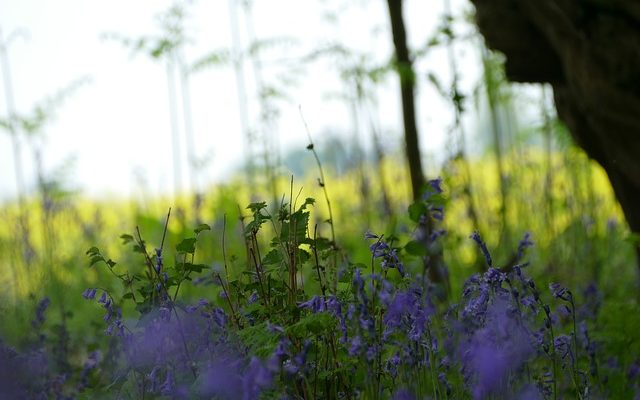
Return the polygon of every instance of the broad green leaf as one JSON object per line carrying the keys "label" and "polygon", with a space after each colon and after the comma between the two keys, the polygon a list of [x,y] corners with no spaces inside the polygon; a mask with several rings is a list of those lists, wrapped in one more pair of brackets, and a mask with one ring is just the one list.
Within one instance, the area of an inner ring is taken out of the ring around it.
{"label": "broad green leaf", "polygon": [[195,227],[194,231],[197,236],[200,232],[207,230],[211,230],[211,227],[207,224],[201,224],[196,228]]}
{"label": "broad green leaf", "polygon": [[176,247],[177,252],[192,254],[195,252],[196,238],[188,238],[181,241]]}

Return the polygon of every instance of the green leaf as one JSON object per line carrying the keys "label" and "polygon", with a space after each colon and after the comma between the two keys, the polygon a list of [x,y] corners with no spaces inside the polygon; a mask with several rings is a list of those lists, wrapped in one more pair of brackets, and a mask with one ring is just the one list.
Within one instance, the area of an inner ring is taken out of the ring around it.
{"label": "green leaf", "polygon": [[89,248],[86,252],[87,255],[92,255],[99,254],[100,252],[99,248],[98,248],[94,246],[94,247]]}
{"label": "green leaf", "polygon": [[196,229],[195,227],[194,231],[197,236],[200,232],[207,230],[207,231],[211,230],[211,227],[207,224],[200,224]]}
{"label": "green leaf", "polygon": [[263,257],[262,264],[265,265],[280,265],[280,264],[283,260],[282,254],[281,254],[279,250],[275,249],[273,249]]}
{"label": "green leaf", "polygon": [[90,267],[94,266],[97,262],[98,263],[105,260],[104,259],[101,255],[95,255],[91,257],[90,262]]}
{"label": "green leaf", "polygon": [[133,241],[134,241],[134,239],[132,235],[127,234],[123,234],[119,237],[122,239],[122,244],[125,245]]}
{"label": "green leaf", "polygon": [[410,241],[405,245],[404,249],[408,254],[416,256],[423,256],[427,255],[427,249],[425,245],[417,241],[413,240],[414,241]]}
{"label": "green leaf", "polygon": [[408,209],[409,216],[411,220],[415,222],[419,222],[421,216],[427,214],[427,207],[424,202],[420,201],[419,201],[410,205]]}
{"label": "green leaf", "polygon": [[181,241],[176,247],[176,249],[178,252],[191,254],[195,253],[196,238],[188,238]]}
{"label": "green leaf", "polygon": [[110,259],[106,261],[105,260],[106,264],[110,267],[108,268],[113,268],[116,264],[116,262]]}
{"label": "green leaf", "polygon": [[247,206],[247,209],[250,209],[254,214],[267,207],[266,202],[254,202],[256,203],[252,203]]}

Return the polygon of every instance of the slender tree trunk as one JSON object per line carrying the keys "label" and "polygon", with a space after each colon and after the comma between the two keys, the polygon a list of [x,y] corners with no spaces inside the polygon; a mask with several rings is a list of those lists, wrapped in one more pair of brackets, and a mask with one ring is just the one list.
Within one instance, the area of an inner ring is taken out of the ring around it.
{"label": "slender tree trunk", "polygon": [[406,155],[409,167],[412,189],[412,194],[414,199],[419,199],[422,194],[423,187],[425,186],[425,179],[423,173],[419,144],[414,102],[415,76],[411,58],[408,50],[405,25],[402,13],[402,0],[387,0],[388,5],[395,51],[396,61],[396,66],[400,80],[404,129],[405,147]]}
{"label": "slender tree trunk", "polygon": [[[410,172],[413,200],[420,200],[426,183],[422,168],[415,111],[414,95],[415,85],[415,74],[407,44],[406,31],[402,13],[402,0],[387,0],[395,49],[396,61],[396,66],[400,80],[406,152]],[[424,278],[443,285],[444,291],[444,297],[448,296],[450,289],[446,268],[444,264],[442,252],[438,251],[438,253],[423,257],[424,271]],[[433,219],[428,217],[418,228],[420,240],[427,246],[431,245],[431,234],[434,230]]]}

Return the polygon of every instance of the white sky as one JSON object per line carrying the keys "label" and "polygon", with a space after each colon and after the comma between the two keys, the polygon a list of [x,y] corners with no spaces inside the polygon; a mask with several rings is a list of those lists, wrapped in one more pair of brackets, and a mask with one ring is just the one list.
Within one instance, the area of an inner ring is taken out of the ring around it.
{"label": "white sky", "polygon": [[[167,0],[0,0],[0,26],[4,37],[23,28],[29,37],[16,37],[8,46],[16,108],[19,114],[29,113],[35,105],[79,78],[90,77],[90,83],[81,87],[59,107],[54,120],[44,128],[43,163],[45,172],[50,173],[70,157],[75,157],[70,184],[94,196],[109,194],[127,196],[136,194],[135,170],[143,174],[152,195],[173,189],[171,137],[166,69],[162,61],[152,60],[144,54],[135,54],[115,41],[103,40],[103,34],[112,32],[131,38],[159,34],[156,15],[167,10],[173,2]],[[253,17],[255,32],[259,39],[288,36],[299,43],[263,55],[263,78],[267,84],[286,69],[276,63],[276,59],[302,55],[332,41],[365,53],[381,64],[393,54],[385,0],[254,0]],[[200,176],[200,184],[220,181],[242,161],[243,147],[234,74],[231,66],[218,66],[201,71],[191,76],[190,87],[197,158],[211,158]],[[298,85],[287,90],[289,100],[276,103],[281,113],[276,126],[279,148],[303,147],[308,143],[298,112],[299,103],[316,141],[328,130],[347,131],[353,126],[347,103],[327,96],[345,90],[336,67],[327,61],[308,66],[304,74],[297,76]],[[187,31],[192,40],[185,50],[187,62],[192,63],[207,53],[231,46],[228,0],[195,0],[188,5]],[[433,154],[443,146],[446,127],[451,123],[451,109],[423,79],[417,103],[422,149]],[[435,29],[442,12],[442,0],[406,0],[405,14],[411,44],[421,46]],[[389,143],[400,143],[402,125],[396,79],[387,78],[377,89],[380,123]],[[0,201],[16,195],[11,143],[7,131],[0,131]],[[448,84],[447,60],[442,50],[420,61],[420,72],[434,71]],[[477,74],[477,54],[461,51],[464,58],[458,61],[466,82],[473,82]],[[252,125],[258,127],[253,73],[246,64],[247,87]],[[35,172],[30,147],[23,141],[22,155],[29,187],[33,187]],[[0,79],[0,119],[7,115],[3,84]],[[459,14],[470,7],[465,0],[454,1],[454,13]],[[338,24],[331,24],[322,16],[332,9],[338,16]],[[239,29],[246,30],[242,18]]]}

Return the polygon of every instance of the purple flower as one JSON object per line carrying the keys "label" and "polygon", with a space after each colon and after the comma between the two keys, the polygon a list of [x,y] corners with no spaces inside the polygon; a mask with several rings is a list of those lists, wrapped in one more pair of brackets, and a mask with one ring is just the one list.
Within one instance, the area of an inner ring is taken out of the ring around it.
{"label": "purple flower", "polygon": [[90,299],[94,299],[97,292],[97,289],[93,288],[88,288],[82,293],[82,297],[88,300]]}
{"label": "purple flower", "polygon": [[378,258],[384,256],[389,247],[388,246],[384,241],[378,241],[370,245],[370,250],[374,258]]}
{"label": "purple flower", "polygon": [[570,336],[566,335],[560,335],[554,339],[554,346],[558,355],[564,360],[571,355],[571,340]]}
{"label": "purple flower", "polygon": [[524,235],[523,239],[520,240],[518,247],[517,255],[517,259],[520,260],[524,254],[524,251],[528,248],[534,245],[534,243],[530,240],[531,236],[531,232],[526,232]]}
{"label": "purple flower", "polygon": [[474,399],[482,399],[492,394],[503,393],[508,389],[508,380],[533,353],[527,331],[513,315],[509,310],[509,303],[505,300],[498,298],[487,310],[485,321],[483,326],[473,332],[469,339],[461,344],[459,351],[466,380],[472,384],[472,391]]}
{"label": "purple flower", "polygon": [[247,301],[249,303],[247,304],[252,304],[256,302],[257,301],[259,297],[258,298],[258,294],[255,290],[249,297]]}
{"label": "purple flower", "polygon": [[572,295],[570,291],[565,287],[564,287],[557,283],[552,283],[548,286],[552,292],[552,293],[555,298],[559,298],[565,301],[572,301]]}
{"label": "purple flower", "polygon": [[640,375],[640,363],[637,359],[629,366],[627,374],[627,378],[631,381],[636,380]]}
{"label": "purple flower", "polygon": [[326,310],[326,306],[324,300],[321,296],[315,295],[312,298],[305,302],[299,304],[298,308],[308,309],[312,311],[310,312],[314,313],[322,312]]}
{"label": "purple flower", "polygon": [[259,399],[261,391],[271,386],[273,379],[273,374],[264,366],[260,360],[255,357],[253,357],[243,374],[242,386],[243,390],[242,397],[243,400],[248,400]]}
{"label": "purple flower", "polygon": [[44,315],[50,303],[50,299],[48,297],[44,297],[38,304],[36,308],[35,317],[35,318],[32,322],[32,326],[37,329],[38,328],[43,324],[45,320],[45,316]]}
{"label": "purple flower", "polygon": [[492,260],[489,252],[485,243],[481,238],[478,232],[476,231],[471,234],[470,238],[476,242],[480,248],[486,260],[488,266],[491,267],[492,265]]}
{"label": "purple flower", "polygon": [[379,236],[374,234],[370,231],[369,230],[365,232],[365,239],[378,239],[379,237]]}
{"label": "purple flower", "polygon": [[392,400],[415,400],[415,397],[409,390],[405,389],[398,389],[394,394],[392,398]]}
{"label": "purple flower", "polygon": [[506,278],[506,274],[495,268],[490,267],[485,273],[483,277],[490,286],[495,289],[500,287],[502,283]]}
{"label": "purple flower", "polygon": [[163,395],[171,395],[174,393],[175,387],[175,383],[173,373],[171,370],[168,370],[166,374],[166,378],[164,382],[161,384],[160,389],[160,393]]}
{"label": "purple flower", "polygon": [[155,249],[156,255],[156,262],[155,266],[154,266],[157,273],[160,273],[163,265],[162,249],[157,248]]}
{"label": "purple flower", "polygon": [[348,351],[349,355],[353,357],[359,355],[360,352],[362,347],[362,340],[360,336],[355,336],[355,337],[351,339],[351,344]]}

